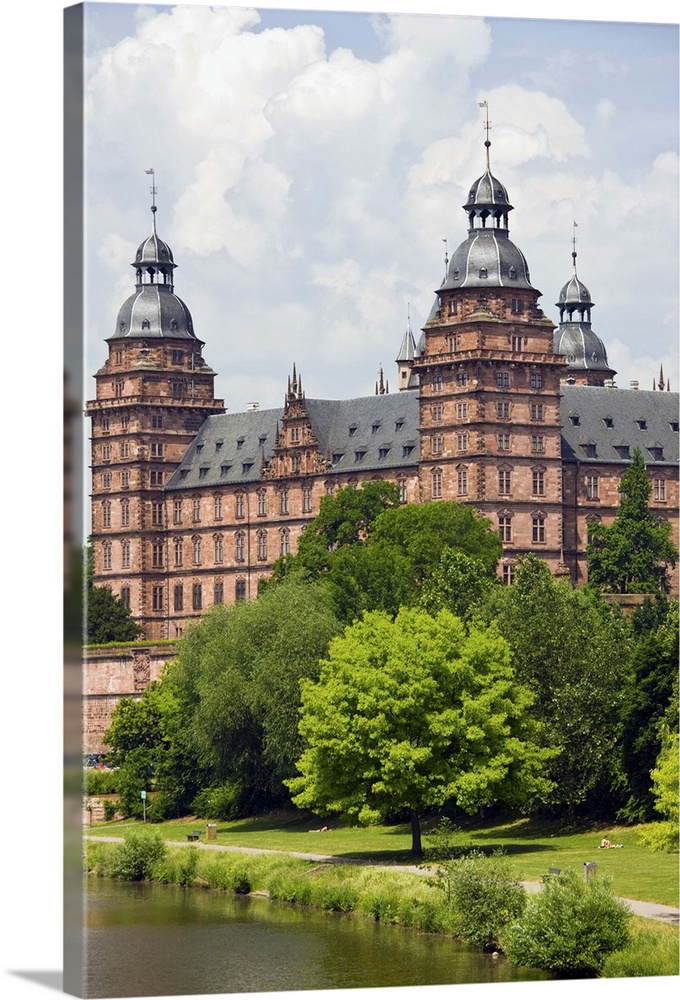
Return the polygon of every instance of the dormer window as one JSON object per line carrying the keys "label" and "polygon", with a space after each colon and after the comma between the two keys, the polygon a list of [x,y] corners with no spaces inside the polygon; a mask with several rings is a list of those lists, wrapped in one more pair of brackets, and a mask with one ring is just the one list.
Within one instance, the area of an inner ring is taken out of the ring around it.
{"label": "dormer window", "polygon": [[647,423],[646,419],[642,418],[636,420],[637,425],[640,430],[646,430],[647,428]]}
{"label": "dormer window", "polygon": [[342,459],[343,457],[343,453],[339,453],[337,452],[332,454],[332,463],[335,464],[339,463]]}
{"label": "dormer window", "polygon": [[479,278],[484,279],[488,277],[488,269],[485,267],[483,267],[479,269]]}
{"label": "dormer window", "polygon": [[672,420],[670,423],[670,427],[672,431],[677,432],[678,432],[679,428],[679,424],[678,420]]}
{"label": "dormer window", "polygon": [[221,464],[220,472],[221,476],[226,476],[230,470],[231,466],[227,464],[223,464],[222,466]]}
{"label": "dormer window", "polygon": [[614,421],[612,417],[610,416],[606,416],[604,417],[603,418],[603,422],[606,428],[610,429],[614,427]]}
{"label": "dormer window", "polygon": [[355,452],[355,462],[358,462],[363,460],[366,454],[366,450],[358,450],[356,451]]}
{"label": "dormer window", "polygon": [[578,414],[570,414],[569,417],[570,423],[574,426],[579,426],[580,422],[580,418]]}
{"label": "dormer window", "polygon": [[404,425],[404,420],[402,419],[398,419],[395,423],[395,431],[398,432],[402,430]]}
{"label": "dormer window", "polygon": [[215,448],[216,452],[221,450],[223,445],[223,441],[218,439],[215,443]]}
{"label": "dormer window", "polygon": [[372,433],[376,433],[380,428],[381,425],[380,422],[377,422],[372,425]]}
{"label": "dormer window", "polygon": [[387,446],[379,448],[379,459],[384,459],[388,456],[391,449]]}
{"label": "dormer window", "polygon": [[245,442],[245,438],[242,437],[237,440],[237,450],[241,450]]}
{"label": "dormer window", "polygon": [[199,470],[199,478],[205,478],[207,475],[209,470],[209,466],[201,466]]}
{"label": "dormer window", "polygon": [[357,425],[350,425],[348,429],[349,437],[353,437],[355,434],[357,429]]}
{"label": "dormer window", "polygon": [[141,326],[142,330],[149,330],[150,328],[150,320],[146,319],[142,321]]}

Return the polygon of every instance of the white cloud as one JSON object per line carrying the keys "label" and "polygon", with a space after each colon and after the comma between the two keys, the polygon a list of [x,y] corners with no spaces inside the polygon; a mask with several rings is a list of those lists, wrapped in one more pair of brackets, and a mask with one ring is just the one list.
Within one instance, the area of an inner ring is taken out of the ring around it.
{"label": "white cloud", "polygon": [[595,111],[597,119],[602,125],[608,125],[611,121],[616,111],[616,106],[613,101],[608,98],[602,98],[597,104]]}

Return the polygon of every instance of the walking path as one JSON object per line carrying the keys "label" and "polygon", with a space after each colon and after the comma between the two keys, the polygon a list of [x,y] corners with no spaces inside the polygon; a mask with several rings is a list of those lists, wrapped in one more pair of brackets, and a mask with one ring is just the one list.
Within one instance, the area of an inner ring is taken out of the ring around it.
{"label": "walking path", "polygon": [[[341,864],[364,865],[372,867],[388,867],[392,870],[412,874],[423,875],[433,871],[416,865],[379,865],[361,860],[314,853],[286,852],[268,849],[228,845],[211,844],[198,841],[193,845],[201,849],[250,854],[285,855],[315,862],[319,864]],[[668,923],[680,924],[680,908],[619,897],[634,914]],[[123,837],[109,837],[86,834],[85,839],[98,841],[123,842]],[[530,893],[541,891],[542,882],[523,882],[524,889]],[[184,846],[180,841],[165,841],[170,846]]]}

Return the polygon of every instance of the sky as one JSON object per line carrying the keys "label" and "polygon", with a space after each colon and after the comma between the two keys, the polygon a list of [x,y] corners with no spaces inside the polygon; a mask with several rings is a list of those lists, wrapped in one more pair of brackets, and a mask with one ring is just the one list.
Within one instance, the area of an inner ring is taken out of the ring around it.
{"label": "sky", "polygon": [[[493,169],[512,195],[511,237],[525,253],[546,313],[570,274],[572,221],[578,219],[578,272],[594,296],[593,322],[625,387],[633,377],[648,385],[659,363],[677,363],[677,137],[677,5],[659,0],[645,17],[656,24],[611,26],[611,0],[575,0],[550,6],[547,21],[530,21],[539,4],[514,0],[514,20],[501,19],[509,4],[391,0],[370,4],[345,3],[355,14],[268,12],[212,38],[184,33],[184,49],[174,52],[171,32],[145,48],[137,4],[90,4],[87,77],[96,114],[89,118],[87,265],[88,398],[121,302],[132,290],[131,254],[150,229],[147,167],[157,169],[159,230],[176,251],[178,292],[190,308],[208,360],[218,372],[217,389],[232,411],[253,400],[279,406],[293,359],[301,370],[308,393],[331,397],[371,392],[380,363],[388,374],[404,331],[409,301],[414,330],[424,321],[443,273],[443,242],[452,250],[465,237],[464,194],[483,169],[483,129],[477,100],[489,100]],[[0,939],[0,977],[11,1000],[48,996],[62,966],[61,916],[62,652],[60,647],[62,518],[62,310],[72,293],[62,288],[62,0],[5,4],[0,42],[3,107],[3,223],[0,247],[3,281],[3,525],[3,693],[6,710],[2,728],[4,840],[3,900],[10,915]],[[414,5],[435,16],[384,22],[378,34],[365,10],[408,11]],[[597,999],[621,997],[620,982],[579,982],[579,994]],[[502,1000],[544,1000],[542,984],[503,985]],[[300,999],[375,1000],[375,991],[300,992]],[[464,1000],[498,999],[495,984],[456,988]],[[659,1000],[676,995],[675,979],[646,980]],[[439,1000],[451,991],[434,987],[402,991],[410,999]],[[639,23],[641,5],[619,0],[616,16]],[[572,997],[573,983],[551,983],[551,1000]],[[224,86],[221,106],[207,99],[217,75]],[[492,15],[470,21],[440,15],[454,7],[460,14]],[[441,33],[455,21],[460,31],[449,47]],[[205,60],[199,75],[195,52]]]}
{"label": "sky", "polygon": [[86,4],[86,366],[89,396],[121,303],[134,289],[133,252],[151,230],[149,168],[156,170],[158,231],[175,252],[175,290],[188,306],[207,361],[217,372],[217,394],[233,412],[256,400],[263,407],[280,406],[294,361],[309,397],[352,397],[372,394],[380,368],[396,386],[396,355],[409,320],[416,334],[425,323],[445,270],[445,256],[466,238],[465,196],[484,168],[484,112],[478,104],[488,101],[492,171],[507,187],[511,199],[510,237],[524,252],[545,313],[556,322],[558,293],[572,273],[572,238],[575,231],[578,272],[596,303],[591,318],[622,388],[633,379],[650,389],[661,368],[677,389],[678,269],[678,31],[675,25],[459,16],[261,10],[245,7],[168,5]]}

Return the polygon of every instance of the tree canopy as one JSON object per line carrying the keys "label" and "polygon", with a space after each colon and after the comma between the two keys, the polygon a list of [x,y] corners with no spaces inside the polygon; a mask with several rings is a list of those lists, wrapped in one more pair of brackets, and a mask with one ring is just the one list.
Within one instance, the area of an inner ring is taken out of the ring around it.
{"label": "tree canopy", "polygon": [[534,741],[535,729],[527,711],[533,696],[515,681],[509,646],[494,628],[467,628],[446,609],[433,618],[422,609],[402,609],[394,619],[380,610],[368,613],[332,641],[318,680],[303,680],[300,728],[306,747],[297,763],[299,775],[287,782],[296,804],[325,813],[339,813],[359,823],[377,822],[399,811],[408,811],[411,821],[414,854],[421,854],[419,818],[424,809],[451,801],[471,814],[483,805],[501,801],[521,808],[553,787],[543,771],[551,751],[539,749]]}
{"label": "tree canopy", "polygon": [[623,476],[618,487],[621,499],[618,514],[610,526],[600,523],[593,525],[591,539],[586,552],[589,582],[611,593],[670,593],[669,568],[675,567],[678,554],[672,540],[670,522],[657,522],[649,507],[651,487],[641,451],[636,448],[630,465]]}
{"label": "tree canopy", "polygon": [[86,593],[87,617],[87,644],[98,644],[133,641],[143,634],[141,626],[132,619],[130,610],[110,588],[89,586]]}

